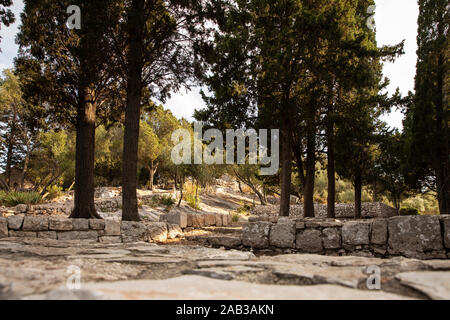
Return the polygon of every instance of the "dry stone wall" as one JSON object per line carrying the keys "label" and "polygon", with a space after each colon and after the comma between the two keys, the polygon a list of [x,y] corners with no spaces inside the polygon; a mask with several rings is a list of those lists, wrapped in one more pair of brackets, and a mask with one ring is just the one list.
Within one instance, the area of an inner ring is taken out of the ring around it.
{"label": "dry stone wall", "polygon": [[69,240],[88,241],[106,243],[115,243],[144,241],[149,242],[161,242],[183,236],[183,231],[179,225],[163,222],[148,223],[138,222],[123,222],[116,220],[107,219],[103,220],[99,219],[72,219],[59,217],[14,215],[6,218],[0,216],[0,238],[14,237],[23,238],[36,238],[58,240]]}
{"label": "dry stone wall", "polygon": [[256,249],[280,249],[290,252],[294,252],[333,255],[351,255],[373,257],[381,257],[404,256],[409,258],[426,259],[450,259],[450,216],[408,216],[404,217],[381,218],[355,221],[343,221],[331,219],[279,218],[277,223],[266,221],[257,221],[248,223],[243,227],[242,242],[244,246]]}
{"label": "dry stone wall", "polygon": [[[395,209],[382,203],[376,202],[374,203],[362,203],[362,210],[361,214],[363,218],[385,218],[398,215]],[[252,214],[258,216],[277,216],[279,212],[279,205],[269,205],[263,206],[259,205],[254,207],[252,210]],[[335,208],[336,218],[350,218],[354,217],[354,204],[336,204]],[[304,217],[303,205],[294,204],[290,206],[290,217]],[[319,218],[327,218],[327,205],[316,204],[314,205],[315,211],[315,216]]]}
{"label": "dry stone wall", "polygon": [[19,214],[11,215],[7,217],[0,217],[0,238],[14,237],[25,238],[37,238],[59,240],[78,240],[108,243],[135,242],[139,241],[158,242],[164,242],[169,239],[173,239],[183,236],[183,229],[190,227],[223,226],[228,226],[232,224],[232,220],[231,215],[217,214],[192,214],[180,211],[176,211],[162,216],[160,222],[123,222],[112,219],[71,219],[60,216],[30,215]]}

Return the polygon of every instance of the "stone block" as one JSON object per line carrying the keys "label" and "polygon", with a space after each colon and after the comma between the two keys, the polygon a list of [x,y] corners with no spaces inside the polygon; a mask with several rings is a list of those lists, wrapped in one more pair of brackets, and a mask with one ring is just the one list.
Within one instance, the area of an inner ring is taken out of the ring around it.
{"label": "stone block", "polygon": [[48,231],[49,229],[49,218],[44,216],[26,216],[24,217],[23,228],[22,226],[23,231]]}
{"label": "stone block", "polygon": [[122,239],[124,243],[134,242],[147,241],[148,241],[147,229],[146,225],[140,222],[134,222],[122,221],[121,225]]}
{"label": "stone block", "polygon": [[27,231],[20,231],[10,230],[9,233],[9,237],[24,238],[36,238],[37,236],[37,232]]}
{"label": "stone block", "polygon": [[260,249],[267,248],[269,245],[269,236],[271,227],[271,223],[267,222],[253,222],[255,223],[250,223],[243,226],[242,241],[244,245],[250,247]]}
{"label": "stone block", "polygon": [[51,240],[57,240],[57,232],[55,231],[44,231],[42,232],[38,232],[37,234],[37,238]]}
{"label": "stone block", "polygon": [[73,229],[71,230],[76,231],[88,231],[89,229],[89,220],[87,219],[72,219]]}
{"label": "stone block", "polygon": [[0,238],[4,238],[8,237],[8,222],[6,218],[0,217]]}
{"label": "stone block", "polygon": [[325,249],[340,249],[341,247],[341,229],[335,228],[326,228],[322,230],[322,235],[323,245]]}
{"label": "stone block", "polygon": [[377,219],[373,221],[371,229],[371,242],[372,244],[383,245],[387,244],[388,233],[388,221],[385,219]]}
{"label": "stone block", "polygon": [[15,215],[7,217],[8,227],[11,230],[20,230],[22,227],[24,216],[20,215]]}
{"label": "stone block", "polygon": [[[171,224],[176,224],[180,226],[180,227],[184,229],[184,228],[188,227],[188,214],[184,212],[176,211],[168,213],[165,216],[165,221]],[[191,224],[192,226],[192,221]]]}
{"label": "stone block", "polygon": [[441,228],[438,216],[407,216],[403,217],[398,217],[390,218],[388,224],[389,239],[388,242],[389,247],[388,250],[391,255],[402,255],[409,258],[417,258],[422,259],[440,256],[439,251],[443,251],[443,241],[441,233]]}
{"label": "stone block", "polygon": [[104,236],[121,236],[121,222],[116,220],[107,219],[103,222],[105,222]]}
{"label": "stone block", "polygon": [[74,240],[87,240],[98,241],[98,232],[93,230],[88,230],[90,231],[63,231],[57,232],[57,236],[58,240],[65,240],[69,241]]}
{"label": "stone block", "polygon": [[306,230],[301,231],[297,234],[296,241],[296,248],[308,253],[318,253],[323,251],[323,247],[321,234],[323,233],[319,230],[304,229]]}
{"label": "stone block", "polygon": [[89,219],[89,228],[92,230],[104,230],[105,228],[105,220],[101,219]]}
{"label": "stone block", "polygon": [[352,222],[347,222],[343,225],[342,230],[342,239],[343,243],[354,246],[361,245],[368,245],[369,241],[370,223],[363,221],[350,221]]}
{"label": "stone block", "polygon": [[72,219],[61,218],[57,217],[50,217],[49,220],[49,230],[56,231],[71,231],[73,228]]}
{"label": "stone block", "polygon": [[271,227],[270,236],[270,245],[275,247],[282,248],[294,248],[295,238],[296,233],[295,222],[288,220],[279,220],[277,224],[273,224]]}

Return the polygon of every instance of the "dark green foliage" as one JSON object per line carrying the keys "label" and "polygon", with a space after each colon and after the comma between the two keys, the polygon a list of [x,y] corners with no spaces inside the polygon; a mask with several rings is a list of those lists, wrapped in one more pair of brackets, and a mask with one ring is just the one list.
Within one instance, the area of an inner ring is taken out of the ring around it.
{"label": "dark green foliage", "polygon": [[402,208],[399,210],[399,214],[402,216],[415,216],[420,215],[419,211],[417,209],[413,208]]}

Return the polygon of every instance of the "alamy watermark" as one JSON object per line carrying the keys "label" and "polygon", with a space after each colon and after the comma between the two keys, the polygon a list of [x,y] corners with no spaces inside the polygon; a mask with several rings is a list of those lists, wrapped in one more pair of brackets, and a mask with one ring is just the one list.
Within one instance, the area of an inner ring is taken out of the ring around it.
{"label": "alamy watermark", "polygon": [[81,290],[81,268],[77,266],[73,265],[70,265],[67,269],[67,274],[68,272],[69,276],[66,282],[66,285],[67,289],[72,290]]}
{"label": "alamy watermark", "polygon": [[367,278],[366,285],[368,290],[381,290],[381,270],[379,266],[373,265],[368,267],[365,271],[365,274],[369,275],[368,280]]}
{"label": "alamy watermark", "polygon": [[72,30],[73,29],[81,29],[81,10],[79,6],[75,5],[72,5],[67,8],[67,14],[71,14],[67,20],[66,24],[68,28],[68,29]]}
{"label": "alamy watermark", "polygon": [[370,14],[369,18],[367,19],[366,24],[369,29],[374,30],[375,28],[375,17],[376,5],[372,5],[368,7],[367,12],[369,14]]}
{"label": "alamy watermark", "polygon": [[[176,146],[172,149],[171,158],[174,165],[189,164],[199,165],[204,164],[211,165],[234,164],[243,165],[247,163],[253,165],[261,165],[261,175],[274,175],[278,172],[280,163],[279,152],[279,129],[270,130],[270,154],[269,156],[268,129],[263,129],[259,130],[259,135],[253,128],[246,131],[241,129],[237,130],[226,130],[226,142],[224,150],[224,142],[223,133],[217,129],[208,129],[203,134],[203,127],[200,123],[195,123],[193,137],[189,130],[185,129],[179,129],[173,132],[172,137],[172,141]],[[203,148],[203,142],[210,143]],[[248,155],[246,150],[248,140]]]}

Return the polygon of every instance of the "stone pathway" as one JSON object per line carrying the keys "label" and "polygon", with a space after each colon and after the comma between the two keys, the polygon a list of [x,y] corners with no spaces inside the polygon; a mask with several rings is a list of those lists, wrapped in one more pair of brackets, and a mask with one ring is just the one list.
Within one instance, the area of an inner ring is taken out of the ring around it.
{"label": "stone pathway", "polygon": [[[425,261],[403,258],[383,259],[359,257],[337,257],[303,254],[290,254],[274,256],[255,256],[252,252],[209,248],[188,244],[171,244],[159,245],[146,243],[108,244],[37,239],[32,240],[10,238],[0,240],[0,299],[7,299],[292,299],[450,299],[450,260],[433,260]],[[379,266],[381,273],[381,290],[367,290],[367,270],[369,266]],[[66,284],[74,267],[81,271],[81,290],[73,291],[67,289]]]}

